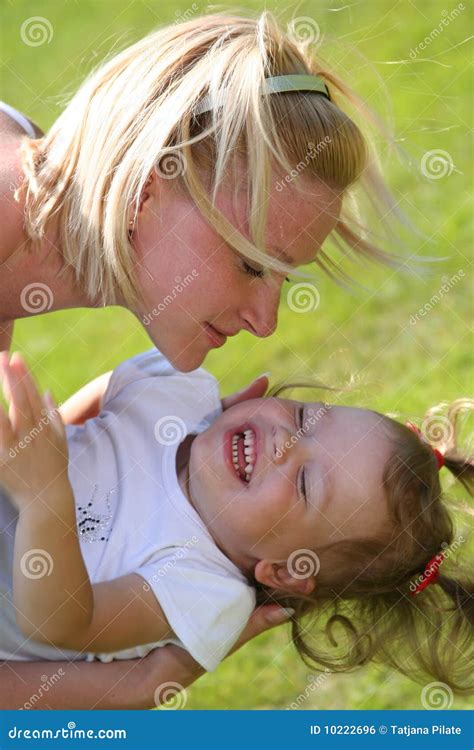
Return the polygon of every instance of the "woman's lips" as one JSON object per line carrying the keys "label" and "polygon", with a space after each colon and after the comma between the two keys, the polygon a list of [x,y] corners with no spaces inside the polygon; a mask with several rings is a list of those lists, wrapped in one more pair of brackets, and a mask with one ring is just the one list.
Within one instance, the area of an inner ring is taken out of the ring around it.
{"label": "woman's lips", "polygon": [[212,343],[213,347],[218,348],[224,345],[227,340],[227,336],[222,333],[209,323],[205,322],[204,325],[204,329]]}

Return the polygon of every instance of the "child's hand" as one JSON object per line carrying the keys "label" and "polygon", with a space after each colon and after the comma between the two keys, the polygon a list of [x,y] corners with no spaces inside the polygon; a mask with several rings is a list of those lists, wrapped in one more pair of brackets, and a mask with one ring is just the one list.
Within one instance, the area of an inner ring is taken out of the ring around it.
{"label": "child's hand", "polygon": [[67,479],[68,451],[64,427],[53,398],[48,394],[41,396],[20,354],[13,354],[9,362],[8,352],[0,352],[0,378],[2,382],[4,395],[9,407],[7,415],[0,403],[0,485],[4,486],[17,510],[21,510],[59,481],[64,482],[64,473]]}

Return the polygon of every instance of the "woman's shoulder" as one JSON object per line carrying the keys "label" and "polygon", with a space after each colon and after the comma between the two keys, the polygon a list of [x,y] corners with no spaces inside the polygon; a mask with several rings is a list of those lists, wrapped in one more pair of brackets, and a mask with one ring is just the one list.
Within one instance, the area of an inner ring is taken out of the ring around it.
{"label": "woman's shoulder", "polygon": [[[23,225],[24,208],[21,202],[14,201],[14,192],[21,183],[23,176],[19,150],[22,138],[26,134],[21,125],[6,112],[0,109],[0,224],[3,228],[0,238],[0,264],[6,260],[25,240]],[[37,137],[44,135],[43,131],[29,119]]]}
{"label": "woman's shoulder", "polygon": [[[7,111],[5,111],[0,105],[0,137],[6,136],[7,137],[13,136],[20,137],[25,134],[30,135],[29,133],[26,133],[25,128]],[[25,115],[22,113],[17,113],[22,116],[33,129],[35,137],[38,138],[42,137],[44,133],[38,125]]]}

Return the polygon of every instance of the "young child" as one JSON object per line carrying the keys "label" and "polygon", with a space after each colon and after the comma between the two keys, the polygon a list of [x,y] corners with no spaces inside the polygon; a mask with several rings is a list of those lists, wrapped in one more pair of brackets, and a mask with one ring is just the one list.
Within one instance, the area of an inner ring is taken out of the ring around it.
{"label": "young child", "polygon": [[[10,404],[9,416],[0,417],[2,457],[0,480],[9,494],[1,500],[0,574],[4,605],[0,610],[0,657],[5,659],[132,658],[170,641],[184,647],[207,670],[214,670],[237,639],[256,603],[272,599],[294,609],[292,638],[301,656],[314,667],[346,670],[373,660],[386,662],[417,678],[427,674],[459,690],[467,690],[468,649],[474,615],[466,578],[444,561],[461,543],[455,538],[452,519],[442,501],[438,472],[443,464],[471,488],[474,465],[455,448],[456,417],[461,408],[474,402],[460,401],[445,420],[446,446],[433,450],[416,430],[370,410],[273,398],[249,400],[222,411],[216,379],[201,369],[182,375],[154,348],[119,365],[110,376],[98,416],[65,430],[50,398],[43,401],[21,359],[4,360],[4,389]],[[303,618],[311,612],[314,621],[310,628]]]}

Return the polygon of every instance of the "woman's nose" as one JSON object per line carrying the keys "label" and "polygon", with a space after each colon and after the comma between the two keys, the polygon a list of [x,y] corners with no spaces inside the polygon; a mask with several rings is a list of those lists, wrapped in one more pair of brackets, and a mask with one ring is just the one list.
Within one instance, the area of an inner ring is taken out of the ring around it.
{"label": "woman's nose", "polygon": [[260,337],[267,337],[273,334],[277,326],[281,286],[275,283],[269,284],[263,290],[261,285],[255,284],[255,292],[246,301],[241,312],[241,316],[244,322],[244,328],[249,331],[254,335]]}

